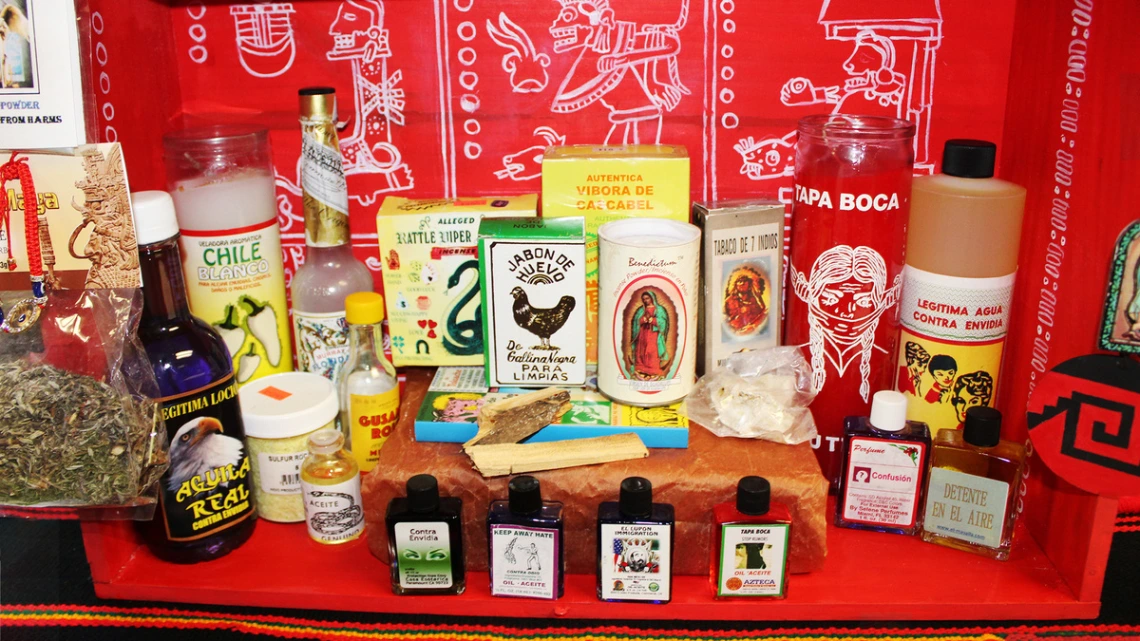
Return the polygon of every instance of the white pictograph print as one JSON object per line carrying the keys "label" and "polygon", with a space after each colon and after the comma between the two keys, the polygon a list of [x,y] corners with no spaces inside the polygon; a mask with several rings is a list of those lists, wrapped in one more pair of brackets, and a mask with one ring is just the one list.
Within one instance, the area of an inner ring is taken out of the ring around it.
{"label": "white pictograph print", "polygon": [[508,74],[513,93],[535,93],[543,91],[547,86],[549,79],[547,71],[551,61],[548,55],[537,51],[531,39],[524,29],[509,19],[505,13],[499,12],[497,27],[488,19],[486,23],[488,34],[495,43],[508,51],[502,58],[501,63],[502,69]]}
{"label": "white pictograph print", "polygon": [[581,50],[559,88],[550,108],[555,113],[573,113],[599,102],[607,109],[611,127],[605,139],[606,144],[660,143],[663,114],[675,109],[683,97],[691,93],[679,78],[678,57],[681,47],[680,32],[688,20],[689,0],[682,0],[678,18],[674,24],[642,24],[617,19],[609,0],[557,0],[561,6],[558,16],[549,29],[555,53],[563,54]]}
{"label": "white pictograph print", "polygon": [[[350,132],[339,140],[344,161],[346,177],[350,179],[349,197],[362,206],[372,206],[386,193],[411,189],[414,185],[412,174],[392,139],[392,127],[404,125],[405,91],[399,85],[402,79],[402,71],[398,69],[389,74],[387,61],[391,56],[388,30],[384,26],[384,7],[381,0],[346,0],[339,6],[336,18],[330,27],[333,45],[326,56],[329,61],[351,61],[353,77],[353,114],[349,122]],[[277,185],[296,197],[301,195],[300,183],[277,174]],[[285,196],[278,194],[279,214],[287,219],[300,221]],[[353,175],[379,176],[384,182],[379,188],[374,188],[374,179],[363,186],[352,186]],[[343,105],[348,102],[341,96],[337,104]]]}
{"label": "white pictograph print", "polygon": [[827,378],[826,362],[830,362],[841,379],[856,358],[860,361],[860,394],[864,401],[870,401],[870,362],[873,350],[886,351],[874,343],[879,319],[897,304],[901,287],[901,273],[888,287],[886,265],[880,254],[870,247],[839,245],[824,252],[817,257],[808,276],[791,264],[791,279],[795,295],[808,304],[809,341],[813,386],[817,391],[823,388]]}
{"label": "white pictograph print", "polygon": [[291,2],[277,3],[232,5],[229,9],[234,21],[239,60],[243,68],[253,77],[266,78],[280,76],[291,68],[296,56],[296,46],[291,14],[296,13]]}
{"label": "white pictograph print", "polygon": [[538,143],[502,157],[503,168],[494,172],[496,177],[500,180],[524,181],[538,179],[541,175],[541,166],[544,153],[547,147],[565,144],[566,138],[550,127],[540,126],[535,129],[533,133]]}
{"label": "white pictograph print", "polygon": [[207,9],[204,3],[200,0],[196,0],[186,7],[186,12],[193,22],[189,26],[187,32],[194,44],[188,48],[187,53],[192,62],[199,64],[204,64],[210,55],[205,43],[207,36],[206,27],[200,21],[206,15]]}
{"label": "white pictograph print", "polygon": [[[807,77],[794,77],[785,82],[780,91],[781,103],[789,107],[830,105],[832,113],[879,115],[909,120],[916,125],[915,148],[915,173],[929,173],[934,169],[929,154],[929,129],[933,104],[936,53],[942,42],[942,19],[939,0],[931,0],[922,16],[898,3],[877,3],[874,18],[855,16],[845,3],[825,0],[819,20],[829,40],[851,42],[853,50],[841,67],[846,76],[840,84],[818,85]],[[741,171],[755,181],[791,175],[795,157],[788,143],[795,138],[794,132],[779,138],[756,140],[752,137],[742,138],[735,147],[742,159]]]}

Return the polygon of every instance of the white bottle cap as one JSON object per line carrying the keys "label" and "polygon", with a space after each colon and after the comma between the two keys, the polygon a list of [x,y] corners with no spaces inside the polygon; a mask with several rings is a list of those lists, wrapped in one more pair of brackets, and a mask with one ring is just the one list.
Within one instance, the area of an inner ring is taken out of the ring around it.
{"label": "white bottle cap", "polygon": [[131,193],[131,202],[138,246],[146,245],[166,240],[178,234],[179,230],[172,198],[166,191],[139,191]]}
{"label": "white bottle cap", "polygon": [[906,423],[907,402],[904,395],[896,391],[883,390],[874,394],[871,407],[870,422],[873,427],[880,430],[894,432],[902,430]]}

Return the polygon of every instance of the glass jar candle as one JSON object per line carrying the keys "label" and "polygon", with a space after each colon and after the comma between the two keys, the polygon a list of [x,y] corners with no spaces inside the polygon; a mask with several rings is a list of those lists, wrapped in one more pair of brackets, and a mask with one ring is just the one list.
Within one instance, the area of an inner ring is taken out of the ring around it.
{"label": "glass jar candle", "polygon": [[833,483],[837,477],[844,416],[866,416],[873,392],[893,388],[892,373],[897,340],[899,299],[911,194],[914,124],[894,118],[837,114],[804,117],[799,123],[795,165],[795,188],[784,344],[801,346],[811,365],[813,385],[819,394],[811,407],[822,439],[817,453],[824,473]]}
{"label": "glass jar candle", "polygon": [[305,520],[301,478],[301,466],[308,452],[307,440],[310,434],[325,428],[334,428],[339,406],[334,384],[318,374],[296,372],[272,375],[257,380],[240,389],[239,394],[252,468],[255,495],[260,517],[277,522],[300,522]]}

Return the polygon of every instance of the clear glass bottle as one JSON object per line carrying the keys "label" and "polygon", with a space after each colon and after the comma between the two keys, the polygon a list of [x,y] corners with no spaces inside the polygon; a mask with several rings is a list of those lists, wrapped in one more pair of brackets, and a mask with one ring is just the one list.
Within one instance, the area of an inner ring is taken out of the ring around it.
{"label": "clear glass bottle", "polygon": [[[193,563],[218,558],[234,550],[251,537],[256,521],[252,478],[232,361],[222,338],[208,323],[191,315],[184,279],[173,200],[167,192],[149,191],[131,194],[143,288],[143,308],[138,334],[153,367],[167,416],[165,424],[170,445],[170,469],[160,480],[159,509],[152,521],[138,523],[143,539],[156,557],[175,563]],[[206,486],[208,478],[228,478],[228,483],[196,492],[193,485]],[[224,509],[212,509],[214,504],[226,505]]]}
{"label": "clear glass bottle", "polygon": [[641,477],[628,477],[621,482],[619,501],[600,503],[598,510],[598,558],[597,591],[599,600],[618,602],[625,601],[664,604],[671,600],[672,569],[675,523],[673,505],[652,502],[652,486],[649,480]]}
{"label": "clear glass bottle", "polygon": [[543,501],[539,481],[532,476],[517,476],[508,483],[508,499],[491,501],[488,515],[488,530],[491,594],[495,596],[508,596],[553,599],[560,598],[564,591],[564,556],[562,506],[561,502]]}
{"label": "clear glass bottle", "polygon": [[967,410],[963,430],[942,430],[933,443],[922,534],[922,540],[1002,560],[1009,558],[1014,528],[1018,514],[1017,505],[1026,453],[1022,444],[1000,439],[1001,413],[993,408],[977,406]]}
{"label": "clear glass bottle", "polygon": [[362,472],[370,472],[378,460],[380,450],[397,423],[399,412],[399,391],[395,368],[381,351],[381,324],[384,318],[385,308],[382,296],[373,292],[357,292],[346,297],[345,306],[350,348],[347,361],[343,365],[336,381],[341,407],[341,425],[346,441]]}
{"label": "clear glass bottle", "polygon": [[843,457],[834,521],[836,526],[908,535],[915,535],[920,529],[921,500],[931,448],[930,431],[925,423],[907,420],[907,399],[902,393],[884,390],[874,393],[870,417],[848,417],[845,422],[842,447]]}
{"label": "clear glass bottle", "polygon": [[715,505],[711,546],[712,553],[710,578],[715,596],[719,599],[758,597],[786,598],[787,593],[787,560],[790,544],[792,518],[788,507],[782,503],[770,501],[770,484],[764,477],[748,476],[739,480],[736,501]]}
{"label": "clear glass bottle", "polygon": [[347,359],[349,347],[344,305],[345,298],[349,293],[374,290],[374,281],[367,267],[353,255],[350,240],[347,185],[336,130],[335,90],[327,87],[310,87],[299,90],[300,111],[302,128],[301,179],[307,253],[305,261],[293,277],[291,289],[298,370],[318,373],[334,381],[341,364]]}
{"label": "clear glass bottle", "polygon": [[330,428],[318,430],[309,436],[307,445],[309,453],[301,465],[301,482],[307,527],[311,538],[319,543],[332,545],[345,543],[358,539],[364,531],[364,526],[360,472],[355,460],[344,448],[344,438],[340,432]]}
{"label": "clear glass bottle", "polygon": [[386,515],[388,535],[388,549],[393,593],[400,595],[460,594],[465,591],[465,563],[462,536],[462,500],[455,497],[440,497],[436,479],[427,473],[410,477],[406,485],[407,496],[394,498],[389,504]]}

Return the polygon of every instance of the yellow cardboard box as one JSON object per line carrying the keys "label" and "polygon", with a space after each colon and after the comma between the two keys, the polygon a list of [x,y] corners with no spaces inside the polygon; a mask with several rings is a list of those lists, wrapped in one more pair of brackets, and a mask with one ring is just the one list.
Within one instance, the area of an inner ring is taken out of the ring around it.
{"label": "yellow cardboard box", "polygon": [[547,148],[542,162],[542,211],[544,217],[585,216],[586,221],[587,299],[587,361],[593,363],[597,361],[598,281],[597,229],[604,223],[630,217],[665,218],[688,222],[690,215],[690,161],[685,147],[665,145],[595,146],[591,145],[572,145]]}
{"label": "yellow cardboard box", "polygon": [[377,231],[393,361],[396,366],[419,365],[446,366],[483,365],[484,343],[477,250],[479,224],[483,217],[536,216],[537,194],[521,196],[420,200],[397,197],[386,197],[377,215]]}

